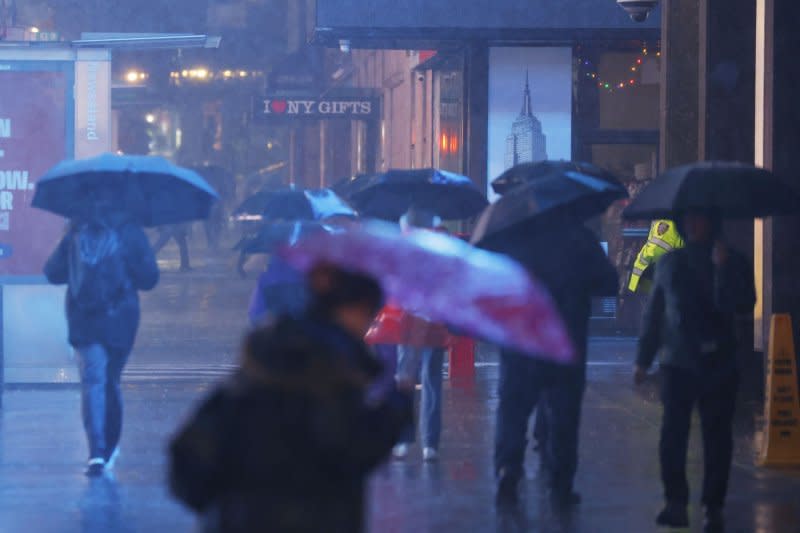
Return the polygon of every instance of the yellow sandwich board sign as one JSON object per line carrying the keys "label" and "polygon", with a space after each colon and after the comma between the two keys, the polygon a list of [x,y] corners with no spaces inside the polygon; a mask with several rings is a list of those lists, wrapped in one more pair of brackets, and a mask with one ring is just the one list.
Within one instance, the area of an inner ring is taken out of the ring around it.
{"label": "yellow sandwich board sign", "polygon": [[764,466],[777,466],[800,465],[800,399],[798,394],[797,369],[791,318],[789,314],[774,314],[771,321],[767,373],[765,412],[765,438],[761,453],[760,464]]}

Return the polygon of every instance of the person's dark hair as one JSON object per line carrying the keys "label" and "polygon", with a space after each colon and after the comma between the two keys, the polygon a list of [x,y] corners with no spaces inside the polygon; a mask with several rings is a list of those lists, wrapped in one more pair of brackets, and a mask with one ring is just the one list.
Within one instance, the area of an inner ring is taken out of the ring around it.
{"label": "person's dark hair", "polygon": [[361,273],[348,271],[332,265],[321,264],[314,267],[308,274],[310,293],[310,311],[328,316],[341,307],[355,305],[363,305],[368,307],[371,311],[376,313],[383,306],[384,296],[381,286],[373,277]]}

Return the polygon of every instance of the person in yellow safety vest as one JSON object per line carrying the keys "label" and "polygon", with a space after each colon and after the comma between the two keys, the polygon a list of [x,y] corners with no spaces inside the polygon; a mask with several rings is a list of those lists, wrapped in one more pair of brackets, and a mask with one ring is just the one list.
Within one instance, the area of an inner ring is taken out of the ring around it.
{"label": "person in yellow safety vest", "polygon": [[663,255],[671,250],[683,247],[683,240],[678,231],[674,222],[669,220],[655,220],[651,225],[647,241],[638,254],[633,267],[628,287],[629,291],[636,292],[640,289],[648,293],[651,285],[652,271],[645,275],[645,271],[654,264]]}

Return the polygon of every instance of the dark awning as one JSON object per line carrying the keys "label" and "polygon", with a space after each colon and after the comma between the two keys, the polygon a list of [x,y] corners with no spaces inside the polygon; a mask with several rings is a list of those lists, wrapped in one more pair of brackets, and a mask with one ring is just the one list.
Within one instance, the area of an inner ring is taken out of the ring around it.
{"label": "dark awning", "polygon": [[565,42],[590,39],[657,38],[660,32],[660,8],[656,8],[644,23],[633,22],[614,0],[474,0],[455,2],[440,2],[429,0],[316,0],[315,42],[335,47],[342,39],[350,40],[353,47],[376,47],[397,48],[410,47],[409,43],[437,43],[457,41],[485,40],[500,42]]}

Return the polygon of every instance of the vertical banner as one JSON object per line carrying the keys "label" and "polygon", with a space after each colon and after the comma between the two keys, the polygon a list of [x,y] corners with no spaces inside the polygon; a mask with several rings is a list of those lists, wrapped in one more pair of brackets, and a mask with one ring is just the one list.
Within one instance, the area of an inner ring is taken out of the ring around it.
{"label": "vertical banner", "polygon": [[75,158],[80,159],[92,157],[111,150],[112,144],[111,117],[111,61],[79,57],[75,64]]}
{"label": "vertical banner", "polygon": [[488,164],[489,187],[487,192],[490,202],[498,197],[491,188],[491,181],[515,164],[543,160],[571,159],[572,90],[572,49],[568,47],[494,47],[490,49],[489,62]]}
{"label": "vertical banner", "polygon": [[65,157],[67,135],[65,118],[69,108],[66,99],[68,93],[67,78],[64,72],[48,71],[14,70],[0,70],[0,276],[40,276],[44,262],[53,249],[64,227],[63,219],[31,207],[36,179]]}

